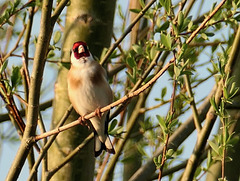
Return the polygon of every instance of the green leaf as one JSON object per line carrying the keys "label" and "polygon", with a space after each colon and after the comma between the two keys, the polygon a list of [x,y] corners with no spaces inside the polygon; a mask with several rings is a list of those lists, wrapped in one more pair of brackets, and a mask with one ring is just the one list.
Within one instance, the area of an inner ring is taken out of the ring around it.
{"label": "green leaf", "polygon": [[8,60],[5,60],[1,66],[0,69],[0,74],[4,73],[3,72],[3,70],[4,72],[8,64]]}
{"label": "green leaf", "polygon": [[139,14],[138,13],[142,11],[139,9],[130,9],[131,12]]}
{"label": "green leaf", "polygon": [[193,73],[189,70],[185,70],[187,71],[181,71],[181,74],[179,75],[193,75]]}
{"label": "green leaf", "polygon": [[50,50],[48,53],[47,58],[51,58],[55,56],[55,54],[54,50]]}
{"label": "green leaf", "polygon": [[[124,14],[123,13],[122,8],[119,4],[117,8],[118,8],[118,12],[117,10],[118,14],[123,21],[125,18]],[[131,9],[130,10],[131,12]]]}
{"label": "green leaf", "polygon": [[112,59],[120,56],[120,54],[117,54],[117,50],[114,50],[112,54],[110,55],[109,59]]}
{"label": "green leaf", "polygon": [[195,170],[194,176],[195,178],[200,175],[201,171],[202,171],[201,167],[197,167],[196,172]]}
{"label": "green leaf", "polygon": [[108,131],[109,135],[114,136],[120,138],[121,138],[121,134],[124,133],[123,128],[122,126],[119,126],[117,127],[110,132],[109,133]]}
{"label": "green leaf", "polygon": [[68,69],[69,70],[71,66],[71,63],[69,62],[62,62],[58,63],[59,65]]}
{"label": "green leaf", "polygon": [[165,96],[167,92],[167,87],[164,87],[161,92],[161,98],[162,100]]}
{"label": "green leaf", "polygon": [[160,5],[164,7],[168,15],[170,15],[171,9],[171,0],[160,0],[159,3],[160,1]]}
{"label": "green leaf", "polygon": [[207,168],[211,168],[210,167],[212,163],[212,158],[211,153],[212,152],[208,151],[207,158]]}
{"label": "green leaf", "polygon": [[205,34],[209,37],[213,37],[215,34],[211,32],[206,32]]}
{"label": "green leaf", "polygon": [[171,122],[171,124],[169,124],[169,127],[172,131],[173,129],[178,123],[179,122],[178,119],[173,119]]}
{"label": "green leaf", "polygon": [[134,59],[135,58],[129,57],[127,57],[126,62],[131,68],[132,68],[136,67],[136,63]]}
{"label": "green leaf", "polygon": [[231,85],[231,87],[229,93],[230,94],[229,97],[232,98],[236,95],[239,90],[238,86],[236,89],[236,82],[233,82]]}
{"label": "green leaf", "polygon": [[168,15],[172,14],[171,13],[171,0],[165,0],[165,6],[164,6]]}
{"label": "green leaf", "polygon": [[144,81],[144,83],[146,83],[151,80],[154,76],[153,74],[151,75],[149,75]]}
{"label": "green leaf", "polygon": [[160,126],[163,132],[165,133],[167,129],[167,128],[166,124],[164,120],[161,116],[157,115],[156,116],[157,118]]}
{"label": "green leaf", "polygon": [[143,52],[142,47],[138,45],[134,44],[136,45],[132,45],[132,49],[138,54],[142,54]]}
{"label": "green leaf", "polygon": [[126,71],[127,76],[133,84],[134,83],[136,82],[135,77],[128,72]]}
{"label": "green leaf", "polygon": [[167,21],[163,23],[160,27],[156,28],[156,32],[159,32],[167,30],[169,27],[169,23],[170,25],[169,21]]}
{"label": "green leaf", "polygon": [[28,3],[26,7],[34,7],[36,4],[36,2],[34,1],[32,1]]}
{"label": "green leaf", "polygon": [[116,126],[118,122],[117,123],[117,119],[114,119],[109,126],[108,131],[109,132],[113,131]]}
{"label": "green leaf", "polygon": [[215,101],[215,98],[213,96],[210,100],[210,102],[216,112],[219,114],[219,110],[217,105]]}
{"label": "green leaf", "polygon": [[12,88],[16,88],[19,84],[21,84],[22,77],[21,76],[20,67],[16,66],[18,67],[13,67],[13,69],[11,77],[11,84]]}
{"label": "green leaf", "polygon": [[178,24],[180,30],[182,26],[184,21],[184,16],[182,11],[180,11],[178,18]]}
{"label": "green leaf", "polygon": [[187,60],[182,67],[182,70],[186,68],[189,63],[190,60],[188,58]]}
{"label": "green leaf", "polygon": [[202,33],[201,36],[204,40],[208,40],[208,36],[204,33]]}
{"label": "green leaf", "polygon": [[162,157],[161,153],[158,157],[154,157],[153,160],[157,169],[159,169],[161,166]]}
{"label": "green leaf", "polygon": [[162,33],[161,34],[161,43],[169,50],[171,50],[171,42],[172,44],[171,39],[171,38],[169,34],[167,35],[166,35]]}
{"label": "green leaf", "polygon": [[142,8],[146,7],[145,6],[144,0],[139,0],[139,3]]}
{"label": "green leaf", "polygon": [[174,74],[176,77],[177,78],[180,76],[181,72],[181,68],[180,68],[176,66],[174,66]]}
{"label": "green leaf", "polygon": [[179,56],[177,58],[178,61],[182,61],[181,60],[184,54],[188,47],[189,46],[185,43],[183,43],[182,46]]}
{"label": "green leaf", "polygon": [[226,87],[224,87],[223,90],[223,94],[224,98],[228,99],[229,97],[228,92]]}
{"label": "green leaf", "polygon": [[172,158],[172,157],[175,152],[173,149],[169,149],[169,151],[168,149],[166,155],[167,159]]}
{"label": "green leaf", "polygon": [[53,44],[54,44],[58,43],[61,38],[61,32],[60,31],[56,31],[54,34],[53,39]]}
{"label": "green leaf", "polygon": [[152,46],[150,52],[150,59],[153,60],[155,56],[158,51],[156,47],[157,46]]}
{"label": "green leaf", "polygon": [[191,31],[191,29],[193,25],[193,21],[190,21],[188,25],[188,31]]}
{"label": "green leaf", "polygon": [[219,149],[218,145],[213,142],[209,140],[208,139],[208,143],[212,149],[212,150],[218,154],[219,154]]}
{"label": "green leaf", "polygon": [[106,47],[104,47],[101,54],[100,59],[101,61],[103,59],[108,50]]}

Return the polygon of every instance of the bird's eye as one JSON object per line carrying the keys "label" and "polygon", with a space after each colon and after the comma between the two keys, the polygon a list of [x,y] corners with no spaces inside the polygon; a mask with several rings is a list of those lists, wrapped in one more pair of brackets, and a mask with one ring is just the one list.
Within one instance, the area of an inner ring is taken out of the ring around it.
{"label": "bird's eye", "polygon": [[77,46],[76,48],[73,49],[73,52],[77,52],[78,50]]}

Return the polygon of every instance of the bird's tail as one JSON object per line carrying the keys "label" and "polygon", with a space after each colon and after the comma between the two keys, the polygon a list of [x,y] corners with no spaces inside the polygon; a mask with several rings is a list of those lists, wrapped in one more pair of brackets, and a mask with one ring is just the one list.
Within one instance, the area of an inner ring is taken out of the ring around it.
{"label": "bird's tail", "polygon": [[95,157],[99,156],[101,154],[102,150],[106,150],[108,153],[115,154],[115,151],[111,141],[108,135],[106,135],[106,139],[104,143],[100,141],[98,134],[95,131],[94,138],[94,144],[95,148],[94,149],[95,153]]}

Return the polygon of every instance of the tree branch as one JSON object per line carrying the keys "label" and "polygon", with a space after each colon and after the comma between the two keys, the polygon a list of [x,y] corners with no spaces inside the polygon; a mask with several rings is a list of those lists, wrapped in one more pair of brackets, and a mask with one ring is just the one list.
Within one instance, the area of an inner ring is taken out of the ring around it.
{"label": "tree branch", "polygon": [[[174,131],[174,132],[170,137],[168,145],[168,148],[171,149],[176,150],[181,144],[184,140],[188,138],[188,137],[195,129],[193,121],[193,115],[191,115],[178,129]],[[129,181],[144,181],[151,177],[151,176],[154,172],[156,169],[155,163],[153,162],[153,158],[158,156],[161,154],[162,154],[163,147],[160,147],[151,158],[147,161],[145,165],[144,165],[140,168],[136,172],[130,179]],[[203,121],[205,118],[205,116],[210,107],[210,103],[209,101],[211,97],[215,94],[216,90],[216,88],[214,88],[202,104],[198,109],[198,112],[200,121]]]}
{"label": "tree branch", "polygon": [[17,179],[23,166],[27,156],[33,144],[31,140],[35,133],[38,118],[39,108],[39,104],[40,90],[43,73],[45,62],[46,57],[48,50],[50,40],[52,33],[53,27],[50,20],[52,8],[52,0],[44,0],[42,6],[41,27],[36,48],[34,59],[33,69],[31,77],[31,83],[29,92],[28,109],[27,122],[22,141],[17,153],[16,157],[13,162],[8,174],[6,180],[12,181]]}
{"label": "tree branch", "polygon": [[[36,173],[39,166],[42,160],[46,154],[49,148],[52,144],[56,138],[58,134],[56,134],[52,136],[47,142],[41,150],[41,153],[40,153],[38,158],[35,163],[30,173],[28,180],[30,181],[34,175],[34,173]],[[62,118],[59,122],[56,128],[58,128],[62,126],[65,122],[69,116],[73,108],[71,104],[66,111]]]}
{"label": "tree branch", "polygon": [[[108,111],[114,107],[115,107],[126,102],[130,99],[138,95],[150,87],[157,81],[159,77],[163,75],[163,74],[170,66],[173,63],[174,59],[172,59],[153,77],[151,80],[141,87],[133,92],[131,92],[120,99],[100,109],[100,113],[104,113],[104,112]],[[80,124],[81,122],[81,120],[77,120],[75,121],[70,123],[66,125],[61,127],[39,135],[35,136],[35,140],[37,141],[41,139],[49,136],[54,134],[58,134],[58,133],[73,127]],[[89,119],[95,116],[97,116],[95,111],[84,116],[84,119]]]}
{"label": "tree branch", "polygon": [[61,0],[59,4],[57,6],[51,17],[51,23],[53,27],[56,22],[58,18],[62,11],[69,1],[70,0]]}
{"label": "tree branch", "polygon": [[141,11],[138,15],[128,27],[117,41],[113,43],[111,47],[110,47],[108,51],[100,62],[101,65],[103,65],[107,60],[113,52],[115,49],[122,41],[131,31],[134,26],[141,18],[145,13],[152,5],[157,0],[153,0],[149,2]]}
{"label": "tree branch", "polygon": [[94,133],[91,133],[84,141],[69,154],[65,158],[60,164],[48,172],[47,177],[46,175],[46,180],[50,180],[53,175],[67,163],[77,154],[91,141],[94,137]]}
{"label": "tree branch", "polygon": [[[194,150],[190,158],[182,178],[182,181],[185,181],[192,180],[197,167],[197,165],[199,161],[199,156],[204,148],[207,140],[217,117],[213,106],[212,105],[210,109],[208,112],[206,117],[206,121],[195,145]],[[234,58],[238,46],[240,41],[240,28],[238,28],[238,32],[234,41],[233,47],[229,57],[228,62],[226,65],[225,70],[226,74],[231,74],[232,68],[233,70],[234,61],[238,60]],[[222,80],[218,83],[218,87],[217,91],[215,95],[215,100],[217,107],[219,104],[223,94],[222,85]]]}
{"label": "tree branch", "polygon": [[[52,106],[52,100],[50,100],[48,101],[43,103],[39,105],[39,110],[42,111]],[[10,118],[8,113],[4,114],[0,114],[0,123],[2,123],[9,120]],[[20,115],[20,116],[24,117],[25,115],[25,109],[19,111]]]}

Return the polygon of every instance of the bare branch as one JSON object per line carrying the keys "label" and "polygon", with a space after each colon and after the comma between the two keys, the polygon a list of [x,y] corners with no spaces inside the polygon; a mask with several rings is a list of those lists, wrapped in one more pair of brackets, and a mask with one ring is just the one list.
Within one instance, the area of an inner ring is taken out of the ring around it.
{"label": "bare branch", "polygon": [[39,104],[40,90],[43,72],[46,57],[48,50],[50,40],[53,28],[50,21],[51,14],[52,8],[52,0],[44,0],[43,3],[42,8],[41,27],[39,35],[35,54],[34,61],[33,69],[31,77],[31,83],[29,93],[29,105],[28,109],[27,122],[22,141],[16,157],[12,164],[6,179],[12,181],[17,179],[23,166],[27,156],[33,144],[32,140],[32,136],[35,134],[38,117],[39,109]]}
{"label": "bare branch", "polygon": [[153,3],[155,3],[156,0],[153,0],[149,2],[141,11],[138,15],[128,27],[118,40],[111,45],[113,46],[111,46],[106,54],[100,62],[101,65],[103,65],[107,60],[113,52],[115,49],[122,41],[127,35],[128,34],[129,34],[136,23],[140,20],[147,10],[151,7]]}
{"label": "bare branch", "polygon": [[[31,180],[34,175],[34,173],[36,173],[39,166],[42,160],[46,154],[49,148],[52,144],[53,142],[56,138],[58,134],[56,134],[52,136],[47,142],[41,150],[41,153],[40,153],[38,158],[35,163],[30,173],[28,180]],[[57,126],[57,128],[61,127],[65,122],[69,116],[73,108],[71,104],[66,111],[62,118],[59,122]]]}

